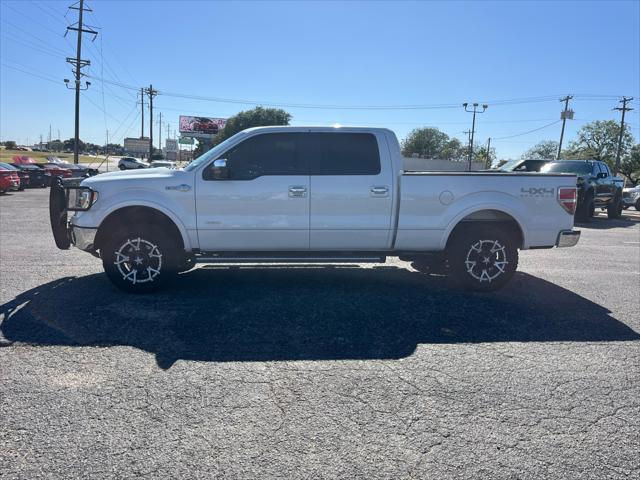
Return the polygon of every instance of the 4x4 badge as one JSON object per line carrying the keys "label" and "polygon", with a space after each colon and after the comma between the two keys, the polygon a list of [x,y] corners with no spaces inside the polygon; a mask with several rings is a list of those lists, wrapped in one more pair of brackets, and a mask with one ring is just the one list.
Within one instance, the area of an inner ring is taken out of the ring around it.
{"label": "4x4 badge", "polygon": [[521,196],[538,196],[536,197],[545,196],[553,196],[555,190],[552,188],[539,188],[532,187],[528,188],[521,188]]}

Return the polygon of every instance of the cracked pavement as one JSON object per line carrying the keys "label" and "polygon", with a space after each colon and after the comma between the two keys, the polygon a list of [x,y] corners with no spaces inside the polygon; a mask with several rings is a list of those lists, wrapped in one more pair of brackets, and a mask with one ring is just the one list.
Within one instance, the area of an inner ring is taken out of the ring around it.
{"label": "cracked pavement", "polygon": [[573,479],[638,478],[640,466],[640,214],[630,209],[623,220],[609,221],[602,215],[584,230],[576,248],[521,252],[520,271],[504,290],[489,294],[470,294],[447,289],[442,279],[414,272],[407,263],[396,261],[382,265],[202,267],[182,275],[173,289],[156,295],[134,296],[119,292],[105,279],[99,260],[77,250],[57,251],[49,230],[47,190],[32,190],[0,197],[0,476],[5,479],[68,478],[424,478]]}

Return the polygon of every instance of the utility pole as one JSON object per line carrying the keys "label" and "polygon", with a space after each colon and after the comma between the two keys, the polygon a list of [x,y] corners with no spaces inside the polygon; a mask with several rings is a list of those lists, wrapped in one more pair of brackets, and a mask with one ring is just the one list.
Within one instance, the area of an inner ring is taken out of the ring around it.
{"label": "utility pole", "polygon": [[168,139],[172,138],[170,136],[170,124],[167,124],[167,139]]}
{"label": "utility pole", "polygon": [[144,99],[144,88],[141,88],[140,90],[141,118],[141,134],[140,139],[144,138],[144,108],[145,104]]}
{"label": "utility pole", "polygon": [[617,148],[615,167],[614,171],[614,175],[617,175],[620,167],[621,151],[624,129],[625,125],[624,124],[626,111],[630,111],[634,109],[626,106],[629,101],[633,100],[633,97],[622,97],[624,98],[618,102],[622,103],[622,107],[615,107],[614,109],[622,112],[619,136]]}
{"label": "utility pole", "polygon": [[487,156],[485,168],[489,169],[490,168],[491,168],[490,148],[491,142],[491,137],[488,138],[487,148],[487,152],[486,156]]}
{"label": "utility pole", "polygon": [[153,99],[158,93],[158,91],[153,89],[151,83],[146,92],[149,97],[149,117],[150,115],[149,123],[150,127],[149,144],[149,159],[153,154]]}
{"label": "utility pole", "polygon": [[558,149],[557,153],[556,160],[560,160],[563,140],[565,128],[566,118],[573,119],[574,111],[568,109],[568,105],[569,101],[574,97],[568,94],[565,98],[560,99],[560,102],[565,102],[564,109],[561,113],[562,125],[561,132]]}
{"label": "utility pole", "polygon": [[158,121],[159,127],[159,148],[161,151],[162,147],[162,141],[161,143],[162,135],[162,112],[160,112],[159,115],[159,123]]}
{"label": "utility pole", "polygon": [[49,131],[48,142],[47,149],[50,149],[51,145],[52,138],[51,127],[51,123],[49,126]]}
{"label": "utility pole", "polygon": [[[84,7],[84,0],[80,0],[67,8],[78,11],[78,22],[67,27],[66,35],[71,30],[77,31],[77,42],[76,57],[67,57],[66,62],[74,66],[73,72],[75,76],[75,125],[74,148],[74,163],[78,165],[79,159],[79,135],[80,91],[88,89],[90,82],[85,81],[85,88],[81,88],[81,78],[84,74],[80,71],[84,67],[90,65],[90,61],[81,59],[82,34],[87,33],[92,34],[94,41],[98,33],[90,28],[83,28],[83,15],[84,11],[90,12],[93,10]],[[65,78],[65,83],[68,89],[69,80]]]}
{"label": "utility pole", "polygon": [[468,103],[463,103],[463,106],[466,112],[473,112],[473,117],[471,135],[469,145],[468,171],[471,171],[472,160],[473,154],[473,146],[475,130],[475,121],[477,113],[484,113],[489,106],[485,104],[482,105],[482,111],[478,110],[479,103],[472,103],[473,110],[468,110]]}

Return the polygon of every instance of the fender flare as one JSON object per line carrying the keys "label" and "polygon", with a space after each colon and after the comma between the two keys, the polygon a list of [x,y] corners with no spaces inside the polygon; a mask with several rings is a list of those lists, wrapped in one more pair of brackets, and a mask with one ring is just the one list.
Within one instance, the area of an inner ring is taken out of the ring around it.
{"label": "fender flare", "polygon": [[471,206],[459,212],[447,226],[442,237],[440,248],[444,250],[449,240],[450,236],[453,231],[463,219],[475,213],[486,210],[492,210],[500,212],[510,216],[515,221],[519,228],[522,235],[522,244],[523,248],[527,248],[527,232],[519,219],[519,215],[512,209],[500,203],[496,203],[492,204],[484,204]]}
{"label": "fender flare", "polygon": [[107,209],[98,227],[98,229],[111,214],[120,209],[130,207],[144,207],[156,210],[165,215],[175,224],[179,231],[186,251],[190,251],[193,249],[185,226],[176,214],[171,210],[164,207],[157,203],[145,200],[138,200],[134,201],[126,201],[110,206],[108,210]]}

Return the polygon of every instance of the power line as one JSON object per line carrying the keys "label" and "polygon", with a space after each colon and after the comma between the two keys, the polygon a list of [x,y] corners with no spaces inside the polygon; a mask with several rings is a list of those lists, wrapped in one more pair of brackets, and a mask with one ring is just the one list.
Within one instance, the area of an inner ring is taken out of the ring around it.
{"label": "power line", "polygon": [[[162,96],[220,103],[224,103],[250,105],[259,105],[273,107],[317,109],[338,110],[418,110],[441,109],[452,109],[459,108],[460,103],[430,104],[382,105],[349,105],[327,104],[313,104],[258,100],[241,99],[221,97],[213,97],[158,90],[158,94]],[[498,106],[503,106],[555,101],[557,98],[557,96],[548,96],[530,97],[496,100],[485,102]],[[137,91],[139,87],[117,81],[110,81],[106,80],[104,81],[119,87],[133,91]]]}
{"label": "power line", "polygon": [[542,130],[558,123],[562,121],[561,120],[557,120],[553,122],[545,125],[541,127],[524,132],[512,135],[501,137],[492,138],[493,141],[506,139],[513,138],[525,135],[536,132],[537,131]]}
{"label": "power line", "polygon": [[3,62],[1,65],[7,68],[22,72],[23,73],[32,76],[60,85],[60,81],[52,78],[53,77],[48,77],[38,74],[27,71],[20,68],[9,65]]}

